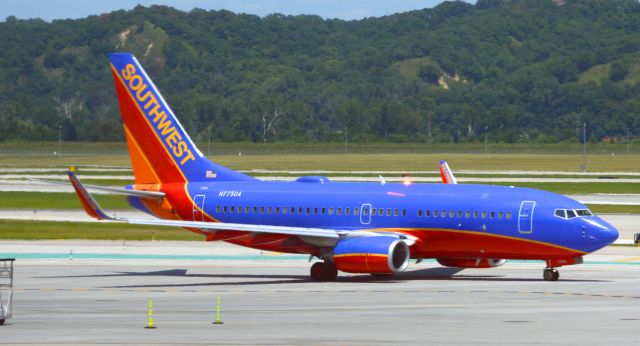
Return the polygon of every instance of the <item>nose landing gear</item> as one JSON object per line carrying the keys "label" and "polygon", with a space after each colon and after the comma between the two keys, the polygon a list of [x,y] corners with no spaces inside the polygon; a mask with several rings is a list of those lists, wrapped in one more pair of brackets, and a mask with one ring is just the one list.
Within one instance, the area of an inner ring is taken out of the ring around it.
{"label": "nose landing gear", "polygon": [[336,266],[332,263],[324,261],[326,262],[317,262],[313,264],[310,270],[310,274],[311,278],[315,281],[334,281],[337,277],[338,272]]}
{"label": "nose landing gear", "polygon": [[559,273],[557,269],[551,268],[546,268],[543,273],[543,277],[545,281],[557,281],[559,278]]}

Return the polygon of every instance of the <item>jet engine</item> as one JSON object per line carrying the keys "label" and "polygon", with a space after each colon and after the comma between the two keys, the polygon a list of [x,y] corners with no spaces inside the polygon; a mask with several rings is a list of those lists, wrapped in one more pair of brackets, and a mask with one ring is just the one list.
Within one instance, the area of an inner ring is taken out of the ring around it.
{"label": "jet engine", "polygon": [[506,263],[506,259],[494,259],[472,258],[438,258],[437,261],[443,266],[449,267],[470,268],[489,268],[501,266]]}
{"label": "jet engine", "polygon": [[338,270],[345,272],[356,273],[384,273],[388,274],[402,272],[407,268],[410,256],[409,248],[407,244],[404,240],[388,236],[373,236],[369,237],[357,237],[344,239],[338,242],[333,251],[333,262]]}

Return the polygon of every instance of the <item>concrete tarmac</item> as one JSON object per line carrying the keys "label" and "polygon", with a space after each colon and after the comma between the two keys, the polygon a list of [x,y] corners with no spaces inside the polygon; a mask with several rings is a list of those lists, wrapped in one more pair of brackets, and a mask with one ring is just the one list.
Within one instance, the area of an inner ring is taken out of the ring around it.
{"label": "concrete tarmac", "polygon": [[[615,247],[587,257],[586,264],[560,268],[561,277],[559,282],[546,282],[541,279],[543,263],[508,263],[501,268],[464,270],[441,268],[432,261],[410,266],[411,271],[392,278],[374,278],[368,275],[341,274],[336,282],[318,283],[309,280],[306,260],[271,260],[267,261],[229,260],[196,261],[190,260],[16,260],[14,317],[0,328],[0,344],[154,344],[293,345],[376,345],[418,344],[441,345],[512,345],[519,344],[568,345],[632,345],[640,343],[640,276],[638,272],[640,249]],[[157,329],[147,329],[148,298],[153,299],[153,316]],[[221,296],[221,325],[213,325],[217,296]],[[236,248],[217,243],[207,244],[217,251],[231,251]],[[163,252],[172,247],[182,244],[170,242],[161,246]],[[12,248],[21,244],[8,244]]]}

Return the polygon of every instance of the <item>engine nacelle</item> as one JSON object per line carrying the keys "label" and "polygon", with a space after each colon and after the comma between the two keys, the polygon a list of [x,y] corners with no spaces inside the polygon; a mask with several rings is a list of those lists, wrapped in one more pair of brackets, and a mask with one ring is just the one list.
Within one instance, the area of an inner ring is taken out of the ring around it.
{"label": "engine nacelle", "polygon": [[404,271],[408,266],[410,255],[409,248],[406,242],[395,237],[383,236],[373,236],[371,237],[364,237],[348,238],[338,242],[333,251],[333,262],[338,270],[345,272],[356,273],[396,273]]}
{"label": "engine nacelle", "polygon": [[501,266],[506,263],[506,259],[493,259],[471,258],[438,258],[437,261],[443,266],[449,267],[468,268],[489,268]]}

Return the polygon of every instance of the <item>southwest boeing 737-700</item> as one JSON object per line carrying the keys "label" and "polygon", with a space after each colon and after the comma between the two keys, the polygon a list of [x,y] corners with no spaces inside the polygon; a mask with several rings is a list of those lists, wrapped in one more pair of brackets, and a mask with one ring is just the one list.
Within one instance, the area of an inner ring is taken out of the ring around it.
{"label": "southwest boeing 737-700", "polygon": [[555,281],[559,276],[557,267],[582,263],[582,256],[612,243],[619,235],[615,228],[590,212],[585,205],[564,196],[534,189],[485,185],[458,184],[445,162],[440,165],[444,184],[421,184],[333,182],[323,176],[305,176],[291,182],[266,182],[213,163],[198,150],[135,57],[127,53],[110,54],[111,66],[135,180],[134,184],[122,189],[88,186],[126,195],[131,206],[157,217],[153,219],[127,219],[110,217],[100,207],[71,170],[69,177],[87,212],[94,218],[132,224],[179,227],[201,234],[209,241],[223,241],[262,250],[311,255],[323,260],[311,265],[311,277],[318,281],[335,280],[339,271],[352,273],[391,274],[405,271],[411,259],[435,258],[443,266],[467,268],[486,268],[499,266],[511,259],[545,261],[544,280]]}

